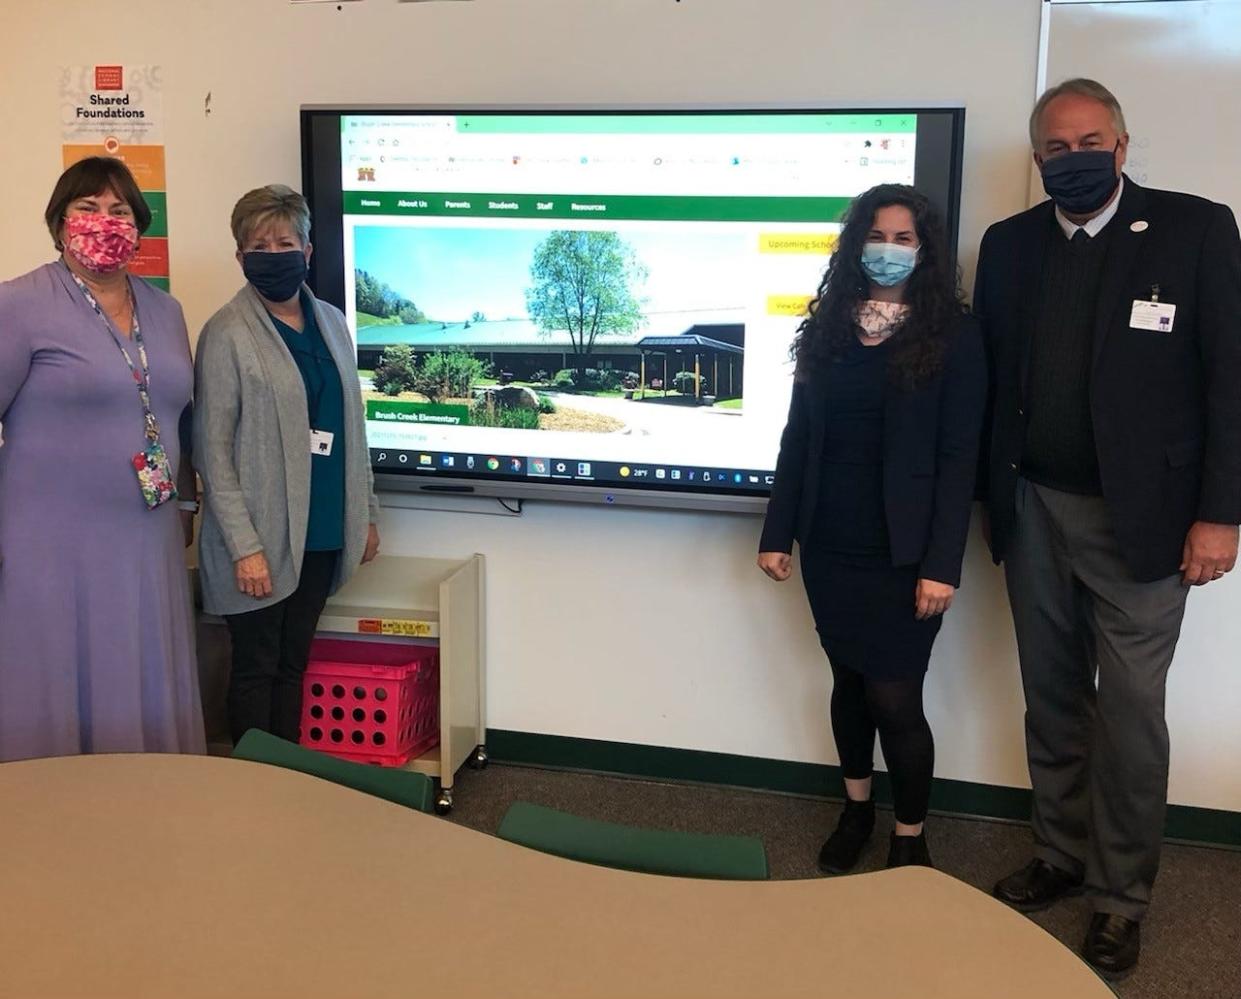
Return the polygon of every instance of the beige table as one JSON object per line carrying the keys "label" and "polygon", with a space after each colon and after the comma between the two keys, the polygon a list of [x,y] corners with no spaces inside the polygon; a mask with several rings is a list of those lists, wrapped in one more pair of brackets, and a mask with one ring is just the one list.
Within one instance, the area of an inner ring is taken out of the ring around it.
{"label": "beige table", "polygon": [[453,997],[764,999],[813,996],[846,999],[1104,999],[1112,994],[1072,953],[1032,923],[971,888],[937,872],[915,869],[812,881],[730,883],[654,877],[591,867],[553,858],[296,773],[232,760],[193,757],[105,756],[0,764],[0,997],[117,999]]}

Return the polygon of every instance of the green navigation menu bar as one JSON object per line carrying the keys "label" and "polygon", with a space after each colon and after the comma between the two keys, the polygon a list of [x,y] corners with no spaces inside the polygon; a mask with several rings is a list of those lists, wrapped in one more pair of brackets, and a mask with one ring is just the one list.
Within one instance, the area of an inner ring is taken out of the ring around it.
{"label": "green navigation menu bar", "polygon": [[573,195],[530,195],[463,193],[374,192],[345,191],[344,213],[350,215],[576,219],[797,222],[802,221],[839,222],[851,199],[841,197],[774,197],[752,196],[720,197],[694,196]]}

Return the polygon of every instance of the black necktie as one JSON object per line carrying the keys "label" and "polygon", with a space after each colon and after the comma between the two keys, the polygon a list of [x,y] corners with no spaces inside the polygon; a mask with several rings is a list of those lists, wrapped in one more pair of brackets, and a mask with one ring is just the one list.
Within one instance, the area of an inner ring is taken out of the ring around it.
{"label": "black necktie", "polygon": [[1070,243],[1077,248],[1081,248],[1090,241],[1091,237],[1084,228],[1078,228],[1071,238]]}

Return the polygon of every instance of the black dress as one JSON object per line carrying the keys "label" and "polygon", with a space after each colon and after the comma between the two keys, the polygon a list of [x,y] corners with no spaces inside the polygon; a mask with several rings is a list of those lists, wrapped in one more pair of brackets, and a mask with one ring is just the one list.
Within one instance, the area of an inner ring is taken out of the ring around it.
{"label": "black dress", "polygon": [[877,680],[910,678],[926,671],[931,648],[943,620],[937,616],[921,622],[916,617],[916,593],[919,565],[893,567],[885,512],[883,474],[884,400],[888,389],[888,343],[867,347],[853,340],[844,357],[829,366],[825,374],[826,420],[819,491],[809,537],[802,549],[802,575],[821,643],[832,663]]}

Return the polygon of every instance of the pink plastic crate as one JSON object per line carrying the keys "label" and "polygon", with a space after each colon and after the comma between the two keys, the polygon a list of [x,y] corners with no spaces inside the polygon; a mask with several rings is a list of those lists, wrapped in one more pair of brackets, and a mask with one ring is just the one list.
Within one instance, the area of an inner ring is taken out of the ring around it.
{"label": "pink plastic crate", "polygon": [[346,759],[386,766],[399,766],[439,743],[439,683],[438,652],[435,648],[342,639],[314,639],[304,681],[299,744]]}

